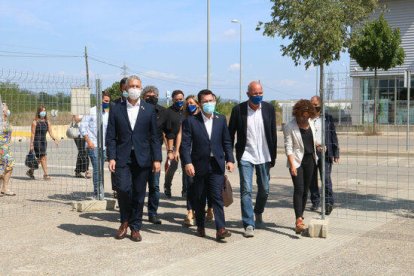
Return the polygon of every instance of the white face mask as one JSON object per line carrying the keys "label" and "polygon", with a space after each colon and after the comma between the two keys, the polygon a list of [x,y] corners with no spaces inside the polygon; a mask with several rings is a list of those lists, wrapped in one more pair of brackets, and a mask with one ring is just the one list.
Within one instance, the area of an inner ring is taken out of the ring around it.
{"label": "white face mask", "polygon": [[142,91],[142,89],[136,88],[129,88],[128,91],[128,97],[133,100],[137,100],[140,96]]}

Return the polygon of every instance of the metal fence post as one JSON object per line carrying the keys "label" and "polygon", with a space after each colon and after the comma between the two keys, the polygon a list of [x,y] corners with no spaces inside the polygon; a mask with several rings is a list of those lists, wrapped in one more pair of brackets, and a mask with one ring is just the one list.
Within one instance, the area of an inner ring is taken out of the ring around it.
{"label": "metal fence post", "polygon": [[99,200],[103,200],[102,193],[104,196],[104,181],[103,166],[104,162],[103,145],[103,134],[102,111],[102,99],[101,84],[101,80],[97,78],[96,83],[96,103],[97,131],[97,140],[98,146],[97,144],[98,172],[98,198]]}

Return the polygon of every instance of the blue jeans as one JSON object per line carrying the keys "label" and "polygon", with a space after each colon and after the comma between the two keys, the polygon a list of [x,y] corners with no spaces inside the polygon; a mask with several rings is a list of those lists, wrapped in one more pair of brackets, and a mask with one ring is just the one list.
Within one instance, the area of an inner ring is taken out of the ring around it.
{"label": "blue jeans", "polygon": [[157,215],[158,206],[159,206],[160,193],[159,184],[160,176],[160,172],[156,173],[152,172],[149,173],[148,182],[148,190],[149,188],[148,197],[148,216],[153,216]]}
{"label": "blue jeans", "polygon": [[[270,162],[266,163],[255,165],[247,161],[240,160],[238,164],[240,179],[241,206],[243,227],[244,225],[245,229],[248,225],[255,227],[255,223],[253,213],[258,214],[262,214],[264,210],[267,200],[269,192],[270,168]],[[253,171],[256,168],[257,183],[258,189],[255,206],[253,211],[252,194]]]}
{"label": "blue jeans", "polygon": [[[104,198],[104,191],[103,178],[103,174],[101,177],[99,174],[99,170],[98,163],[99,165],[98,154],[98,148],[95,147],[94,149],[87,149],[88,155],[91,161],[91,162],[93,169],[93,180],[94,192],[94,196],[96,199],[103,200]],[[102,153],[102,157],[101,162],[102,168],[103,168],[105,156],[105,149]],[[98,186],[99,188],[99,195],[98,192]]]}

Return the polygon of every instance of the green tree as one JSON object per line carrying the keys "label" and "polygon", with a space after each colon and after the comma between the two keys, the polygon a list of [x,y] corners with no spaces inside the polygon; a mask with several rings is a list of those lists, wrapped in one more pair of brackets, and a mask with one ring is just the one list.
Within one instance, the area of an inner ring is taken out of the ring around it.
{"label": "green tree", "polygon": [[256,30],[263,29],[263,35],[271,37],[279,36],[287,42],[287,45],[281,45],[282,55],[291,57],[296,66],[304,62],[306,70],[312,65],[320,67],[320,95],[323,102],[324,90],[324,66],[340,58],[340,52],[348,48],[351,28],[369,16],[378,4],[378,0],[272,0],[273,4],[271,16],[272,20],[266,23],[259,22]]}
{"label": "green tree", "polygon": [[120,98],[121,94],[120,89],[120,82],[118,81],[116,81],[109,87],[104,90],[109,92],[111,96],[111,101],[113,101],[119,98]]}
{"label": "green tree", "polygon": [[365,70],[368,69],[374,72],[374,109],[373,130],[373,134],[377,134],[377,128],[379,113],[379,108],[378,104],[379,100],[377,72],[378,69],[387,70],[396,66],[404,63],[405,54],[401,44],[400,29],[393,29],[390,27],[383,14],[381,14],[378,19],[367,22],[352,35],[352,45],[349,49],[350,56]]}

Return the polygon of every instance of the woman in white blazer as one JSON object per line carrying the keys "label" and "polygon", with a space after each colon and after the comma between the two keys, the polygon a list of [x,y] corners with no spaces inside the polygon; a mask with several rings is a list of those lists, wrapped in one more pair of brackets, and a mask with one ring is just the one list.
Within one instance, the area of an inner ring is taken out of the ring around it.
{"label": "woman in white blazer", "polygon": [[306,226],[303,221],[303,214],[305,209],[309,187],[312,182],[317,180],[317,159],[315,137],[316,138],[314,125],[308,120],[316,115],[316,111],[310,101],[301,99],[294,105],[292,113],[294,117],[284,128],[284,142],[287,159],[287,166],[291,175],[294,187],[293,202],[296,219],[295,233],[299,234],[305,230]]}

